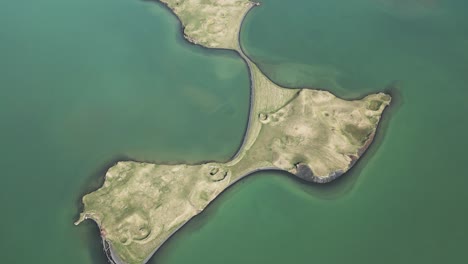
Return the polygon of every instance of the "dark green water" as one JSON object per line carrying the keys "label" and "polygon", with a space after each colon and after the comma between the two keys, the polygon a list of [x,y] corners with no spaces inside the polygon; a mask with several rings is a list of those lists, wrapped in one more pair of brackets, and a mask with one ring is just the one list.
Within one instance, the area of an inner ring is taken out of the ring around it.
{"label": "dark green water", "polygon": [[[468,258],[468,191],[468,178],[463,168],[467,163],[468,105],[468,30],[467,1],[332,0],[305,1],[266,0],[249,14],[243,27],[242,42],[246,51],[272,79],[284,85],[316,87],[330,90],[343,97],[356,98],[381,89],[398,80],[398,100],[385,116],[384,125],[370,151],[350,174],[329,186],[307,185],[278,172],[257,173],[229,189],[202,214],[180,231],[156,254],[151,263],[177,264],[193,263],[464,263]],[[241,142],[247,119],[249,84],[246,66],[233,52],[208,51],[182,41],[178,21],[162,7],[133,0],[3,1],[0,5],[0,149],[1,183],[0,253],[3,263],[105,263],[96,228],[90,223],[77,227],[72,225],[79,210],[79,196],[96,187],[105,167],[117,158],[159,161],[197,162],[203,160],[226,160],[234,154]]]}
{"label": "dark green water", "polygon": [[186,44],[179,33],[178,22],[169,12],[157,6],[131,0],[52,1],[3,1],[0,5],[0,113],[1,121],[0,140],[1,192],[0,249],[1,263],[105,263],[96,228],[90,223],[76,228],[73,224],[79,211],[79,200],[82,195],[96,187],[110,162],[118,158],[178,162],[197,162],[201,160],[227,160],[234,154],[241,142],[248,114],[249,80],[246,65],[232,52],[208,52],[202,48]]}

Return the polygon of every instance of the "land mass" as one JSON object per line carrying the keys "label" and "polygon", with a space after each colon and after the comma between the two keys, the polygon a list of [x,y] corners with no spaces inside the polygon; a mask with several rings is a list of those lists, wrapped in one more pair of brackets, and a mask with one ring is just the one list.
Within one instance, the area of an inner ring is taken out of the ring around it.
{"label": "land mass", "polygon": [[211,163],[170,165],[122,161],[107,170],[103,187],[83,197],[84,209],[75,225],[89,218],[98,223],[107,255],[112,263],[138,264],[146,263],[158,248],[177,230],[199,213],[227,187],[253,172],[266,169],[284,170],[310,182],[324,183],[332,181],[350,169],[372,142],[383,111],[390,103],[391,97],[385,93],[371,94],[359,100],[346,101],[326,91],[309,89],[290,89],[281,87],[269,80],[245,54],[240,46],[239,35],[243,19],[249,10],[259,4],[245,0],[161,0],[181,21],[185,38],[191,42],[208,48],[229,49],[236,51],[248,65],[251,78],[251,102],[248,127],[241,147],[233,159],[225,163]]}

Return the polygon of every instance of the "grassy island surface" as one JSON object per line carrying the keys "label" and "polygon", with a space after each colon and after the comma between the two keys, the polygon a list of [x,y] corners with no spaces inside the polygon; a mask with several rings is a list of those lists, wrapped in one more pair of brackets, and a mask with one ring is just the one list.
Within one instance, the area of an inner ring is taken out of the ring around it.
{"label": "grassy island surface", "polygon": [[120,162],[108,170],[102,187],[83,197],[84,209],[76,224],[90,218],[98,224],[110,260],[116,263],[136,264],[145,263],[152,255],[173,233],[201,211],[227,187],[252,172],[264,169],[275,169],[287,171],[305,180],[322,183],[329,182],[349,170],[364,152],[372,141],[383,111],[390,104],[391,96],[381,93],[369,95],[359,100],[348,101],[341,99],[326,91],[307,89],[289,89],[280,87],[269,80],[243,52],[239,43],[239,32],[244,16],[256,3],[244,0],[160,0],[172,10],[182,23],[186,40],[210,48],[232,49],[238,52],[248,65],[251,76],[251,103],[249,125],[242,146],[235,157],[227,163],[218,163],[163,165],[135,162]]}

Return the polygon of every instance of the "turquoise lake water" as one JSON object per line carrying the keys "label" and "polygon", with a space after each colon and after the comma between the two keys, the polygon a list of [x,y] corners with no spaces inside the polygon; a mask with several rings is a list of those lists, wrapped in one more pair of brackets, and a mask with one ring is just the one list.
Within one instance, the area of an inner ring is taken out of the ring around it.
{"label": "turquoise lake water", "polygon": [[[305,184],[284,173],[272,172],[256,173],[232,187],[164,245],[150,262],[169,264],[196,263],[323,263],[464,263],[468,258],[468,180],[463,165],[467,164],[468,98],[468,2],[453,0],[337,0],[291,1],[265,0],[246,17],[240,40],[247,53],[271,79],[285,86],[327,89],[344,98],[356,98],[391,87],[396,101],[386,113],[375,143],[351,172],[330,185]],[[96,227],[91,222],[75,227],[81,195],[98,187],[106,168],[116,160],[141,160],[159,162],[197,162],[205,160],[225,161],[234,155],[242,140],[247,121],[249,101],[249,80],[246,66],[234,52],[208,50],[186,43],[180,33],[180,25],[176,18],[159,5],[133,0],[28,0],[0,2],[0,160],[2,184],[0,230],[2,263],[106,263]]]}

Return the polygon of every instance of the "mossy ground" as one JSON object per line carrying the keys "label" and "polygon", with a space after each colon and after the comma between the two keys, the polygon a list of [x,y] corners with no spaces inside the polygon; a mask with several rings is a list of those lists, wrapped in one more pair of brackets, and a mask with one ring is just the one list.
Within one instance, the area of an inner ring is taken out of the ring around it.
{"label": "mossy ground", "polygon": [[208,163],[196,165],[162,165],[133,162],[120,162],[108,170],[104,184],[100,189],[83,197],[84,210],[76,224],[91,217],[100,227],[103,236],[121,260],[129,264],[143,264],[161,244],[176,230],[202,210],[226,188],[240,178],[254,171],[264,168],[274,168],[288,171],[299,176],[298,168],[308,168],[318,179],[325,179],[336,172],[344,172],[350,168],[355,158],[369,144],[384,109],[392,98],[382,93],[370,95],[360,100],[348,101],[340,99],[328,92],[308,89],[288,89],[280,87],[270,81],[240,49],[238,37],[242,19],[254,3],[244,0],[160,0],[170,7],[180,19],[185,28],[185,34],[189,41],[211,48],[223,48],[237,50],[249,66],[252,79],[252,102],[248,129],[243,145],[234,159],[226,163]]}

